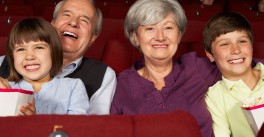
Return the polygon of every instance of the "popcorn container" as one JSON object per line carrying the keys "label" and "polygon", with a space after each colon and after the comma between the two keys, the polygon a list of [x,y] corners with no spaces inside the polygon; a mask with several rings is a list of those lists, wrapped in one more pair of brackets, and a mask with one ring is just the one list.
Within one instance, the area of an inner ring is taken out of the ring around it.
{"label": "popcorn container", "polygon": [[251,98],[244,101],[242,105],[243,110],[246,117],[249,123],[252,128],[255,135],[257,135],[264,121],[264,97],[259,97],[257,98],[251,99]]}
{"label": "popcorn container", "polygon": [[0,88],[0,116],[14,116],[21,113],[20,112],[19,108],[21,105],[25,105],[28,102],[32,102],[33,97],[33,93],[34,92],[21,89],[4,89]]}

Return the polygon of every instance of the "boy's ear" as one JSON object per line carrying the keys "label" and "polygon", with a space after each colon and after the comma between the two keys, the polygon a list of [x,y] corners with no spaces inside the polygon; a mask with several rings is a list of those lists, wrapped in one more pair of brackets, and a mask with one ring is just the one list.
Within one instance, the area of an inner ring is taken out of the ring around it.
{"label": "boy's ear", "polygon": [[214,62],[214,58],[212,54],[205,50],[206,56],[209,58],[210,62]]}

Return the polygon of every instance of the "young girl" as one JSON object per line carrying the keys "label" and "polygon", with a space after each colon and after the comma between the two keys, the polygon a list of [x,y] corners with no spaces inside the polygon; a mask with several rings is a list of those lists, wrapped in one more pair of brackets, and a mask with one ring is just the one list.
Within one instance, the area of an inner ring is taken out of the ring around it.
{"label": "young girl", "polygon": [[0,81],[0,88],[19,88],[34,91],[34,99],[32,103],[28,103],[19,108],[23,115],[40,114],[87,114],[88,108],[89,107],[88,96],[84,85],[80,79],[62,78],[55,77],[60,70],[63,62],[62,48],[60,44],[60,39],[55,30],[48,21],[38,18],[28,18],[30,19],[25,19],[17,23],[13,28],[10,33],[6,50],[6,55],[10,69],[10,74],[6,82],[2,77]]}

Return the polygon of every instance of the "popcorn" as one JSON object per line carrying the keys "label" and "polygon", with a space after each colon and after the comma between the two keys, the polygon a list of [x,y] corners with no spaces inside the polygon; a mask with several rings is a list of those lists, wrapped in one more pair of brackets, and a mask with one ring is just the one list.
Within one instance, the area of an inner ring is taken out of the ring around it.
{"label": "popcorn", "polygon": [[243,108],[252,107],[264,104],[264,97],[258,97],[256,98],[250,98],[246,100],[242,103],[242,106]]}
{"label": "popcorn", "polygon": [[249,123],[252,128],[255,135],[257,135],[261,127],[264,122],[264,96],[260,96],[262,97],[252,98],[250,98],[244,101],[241,106],[243,109],[245,115]]}

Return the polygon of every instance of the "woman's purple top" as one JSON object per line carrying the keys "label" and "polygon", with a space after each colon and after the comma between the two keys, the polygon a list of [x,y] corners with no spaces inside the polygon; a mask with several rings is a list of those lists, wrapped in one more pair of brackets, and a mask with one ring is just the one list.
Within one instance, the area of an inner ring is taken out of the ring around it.
{"label": "woman's purple top", "polygon": [[144,66],[144,62],[142,61],[136,62],[133,67],[129,69],[122,72],[118,77],[117,86],[114,98],[112,103],[111,110],[111,114],[144,114],[165,112],[169,112],[181,109],[186,111],[192,114],[196,119],[200,127],[203,137],[213,137],[212,122],[211,116],[209,112],[205,103],[204,96],[208,89],[208,87],[213,85],[217,81],[221,79],[221,74],[218,70],[216,66],[211,63],[207,58],[198,58],[194,52],[183,55],[179,62],[174,62],[173,68],[169,75],[165,77],[165,87],[160,91],[155,88],[154,83],[146,79],[138,74],[136,71]]}

